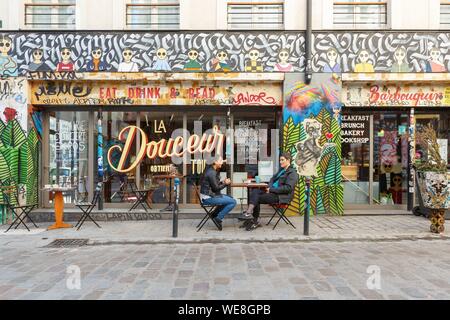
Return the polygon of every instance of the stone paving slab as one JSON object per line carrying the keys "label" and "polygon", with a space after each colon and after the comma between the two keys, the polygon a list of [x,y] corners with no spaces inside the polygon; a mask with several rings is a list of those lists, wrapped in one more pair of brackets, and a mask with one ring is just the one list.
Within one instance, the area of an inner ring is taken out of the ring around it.
{"label": "stone paving slab", "polygon": [[271,229],[274,223],[269,226],[265,225],[269,218],[262,218],[263,226],[250,232],[238,227],[243,224],[235,219],[225,219],[223,226],[223,231],[218,231],[210,220],[199,233],[195,230],[200,219],[183,219],[179,220],[178,238],[172,238],[172,220],[132,221],[100,222],[102,228],[98,228],[88,220],[79,231],[74,228],[46,231],[45,228],[51,223],[39,223],[40,228],[29,233],[22,228],[5,233],[6,226],[0,226],[0,245],[7,243],[17,246],[32,246],[36,247],[48,245],[52,241],[56,239],[75,239],[82,238],[89,239],[89,245],[107,244],[120,244],[125,243],[134,244],[168,243],[249,242],[258,242],[267,241],[278,242],[301,241],[338,241],[359,240],[380,241],[410,239],[446,239],[450,237],[448,229],[441,235],[430,234],[429,229],[430,223],[426,218],[409,215],[359,216],[311,216],[309,236],[303,236],[303,217],[296,216],[290,218],[297,228],[294,229],[281,221],[275,230]]}
{"label": "stone paving slab", "polygon": [[[198,244],[160,244],[148,246],[134,245],[89,246],[78,248],[19,248],[9,245],[3,246],[0,258],[0,300],[13,299],[228,299],[281,299],[285,300],[302,299],[450,299],[450,258],[445,253],[450,252],[450,242],[441,240],[420,241],[382,242],[268,243]],[[79,270],[79,282],[74,282],[72,270]],[[371,278],[374,274],[372,270],[376,270],[377,281],[372,282]]]}

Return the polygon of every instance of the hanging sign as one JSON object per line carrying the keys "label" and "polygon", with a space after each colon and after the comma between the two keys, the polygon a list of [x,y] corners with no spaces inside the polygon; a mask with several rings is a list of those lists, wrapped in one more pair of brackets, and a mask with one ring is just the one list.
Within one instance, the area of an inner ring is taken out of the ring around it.
{"label": "hanging sign", "polygon": [[[160,158],[177,157],[182,157],[186,153],[192,154],[197,153],[212,153],[215,149],[218,153],[223,149],[224,137],[216,125],[213,129],[213,133],[208,135],[206,133],[201,136],[194,134],[189,136],[186,140],[181,136],[175,138],[165,139],[158,141],[148,141],[148,137],[141,128],[134,126],[128,126],[121,130],[118,137],[119,141],[124,141],[124,143],[110,147],[107,154],[107,159],[110,166],[114,171],[125,173],[132,171],[144,158],[145,156],[150,159]],[[136,157],[130,163],[129,155],[134,142],[139,135],[140,139],[140,144],[136,153]],[[118,163],[113,163],[113,155],[114,151],[120,153],[120,158]]]}

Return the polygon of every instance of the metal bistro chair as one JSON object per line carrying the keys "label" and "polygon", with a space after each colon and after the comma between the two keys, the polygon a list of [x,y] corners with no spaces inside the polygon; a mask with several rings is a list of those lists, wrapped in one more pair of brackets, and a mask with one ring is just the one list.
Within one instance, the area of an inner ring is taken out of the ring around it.
{"label": "metal bistro chair", "polygon": [[276,203],[274,204],[270,204],[270,205],[274,210],[275,211],[271,218],[266,225],[269,225],[275,216],[278,215],[279,217],[273,228],[273,230],[276,228],[281,219],[287,224],[291,226],[295,229],[297,229],[296,228],[288,218],[286,217],[285,212],[289,205],[289,204]]}
{"label": "metal bistro chair", "polygon": [[219,231],[220,229],[216,222],[214,221],[213,216],[214,211],[219,207],[216,205],[204,205],[200,195],[199,187],[195,185],[194,184],[194,189],[196,193],[198,199],[201,206],[206,213],[202,220],[200,222],[197,226],[197,232],[201,230],[208,220],[211,219]]}
{"label": "metal bistro chair", "polygon": [[94,193],[93,199],[92,202],[85,202],[87,203],[80,202],[75,204],[83,213],[79,220],[75,226],[78,231],[86,220],[88,218],[99,228],[101,228],[99,224],[92,218],[91,213],[93,209],[97,204],[99,200],[101,190],[96,189]]}
{"label": "metal bistro chair", "polygon": [[12,211],[16,217],[14,220],[5,232],[8,232],[16,223],[15,229],[17,229],[20,224],[23,224],[28,231],[31,231],[28,227],[25,222],[25,218],[28,218],[31,223],[37,228],[39,228],[29,215],[36,206],[36,204],[30,205],[24,205],[22,206],[17,203],[19,203],[17,195],[13,186],[0,186],[2,193],[3,198],[5,202],[6,207]]}

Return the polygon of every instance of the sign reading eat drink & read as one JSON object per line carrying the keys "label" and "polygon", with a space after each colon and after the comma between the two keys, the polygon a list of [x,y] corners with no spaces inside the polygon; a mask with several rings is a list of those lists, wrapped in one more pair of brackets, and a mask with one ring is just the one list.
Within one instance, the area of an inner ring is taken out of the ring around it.
{"label": "sign reading eat drink & read", "polygon": [[219,84],[212,82],[201,82],[196,81],[175,83],[142,82],[123,82],[65,81],[39,81],[31,83],[31,103],[37,105],[249,105],[282,106],[282,89],[279,84],[271,83],[235,83]]}

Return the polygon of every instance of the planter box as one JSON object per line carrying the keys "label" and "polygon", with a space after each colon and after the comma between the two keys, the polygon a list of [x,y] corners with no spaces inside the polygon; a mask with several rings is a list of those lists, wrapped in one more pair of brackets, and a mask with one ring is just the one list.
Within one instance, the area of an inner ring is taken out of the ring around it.
{"label": "planter box", "polygon": [[448,184],[447,175],[446,173],[430,172],[431,171],[421,172],[419,170],[418,174],[419,188],[424,204],[425,208],[436,209],[446,209],[450,208],[450,187]]}

